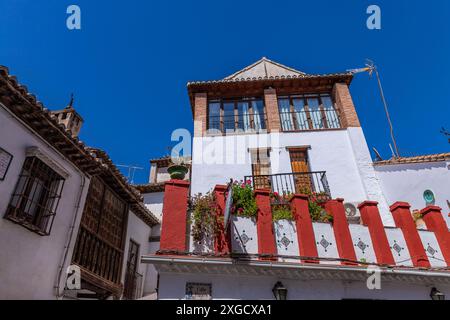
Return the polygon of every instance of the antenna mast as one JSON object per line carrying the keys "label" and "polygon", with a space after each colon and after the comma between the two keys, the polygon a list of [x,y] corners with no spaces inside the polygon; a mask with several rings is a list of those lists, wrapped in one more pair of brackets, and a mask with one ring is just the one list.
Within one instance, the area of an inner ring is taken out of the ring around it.
{"label": "antenna mast", "polygon": [[142,169],[144,168],[135,166],[127,165],[122,165],[118,164],[117,167],[121,167],[129,169],[128,170],[127,179],[130,184],[133,184],[134,182],[134,177],[136,170],[144,170]]}
{"label": "antenna mast", "polygon": [[390,129],[390,134],[391,138],[395,151],[394,153],[393,151],[394,156],[399,157],[401,157],[400,156],[395,138],[394,133],[393,127],[388,108],[381,82],[380,78],[379,73],[376,66],[374,64],[372,60],[366,59],[366,68],[347,70],[352,73],[357,73],[361,72],[368,71],[370,76],[371,76],[373,72],[375,72],[383,104],[386,115]]}

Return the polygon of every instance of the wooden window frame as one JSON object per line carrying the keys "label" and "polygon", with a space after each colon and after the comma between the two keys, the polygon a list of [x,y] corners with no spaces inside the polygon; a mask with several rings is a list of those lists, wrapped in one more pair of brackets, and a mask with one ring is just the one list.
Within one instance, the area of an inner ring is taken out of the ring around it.
{"label": "wooden window frame", "polygon": [[[236,131],[241,128],[239,128],[239,113],[238,104],[242,102],[249,102],[250,130],[254,130],[249,132],[254,133],[258,133],[264,130],[267,130],[267,114],[266,109],[265,102],[263,97],[244,97],[240,98],[235,98],[213,99],[209,100],[207,106],[207,132],[210,130],[216,130],[216,128],[210,128],[210,104],[215,103],[219,103],[219,127],[218,131],[223,135],[239,133],[250,133],[246,131]],[[234,129],[226,132],[224,126],[224,104],[233,103],[234,119]],[[263,107],[262,109],[263,113],[264,125],[259,131],[255,129],[254,114],[253,110],[252,101],[260,101]]]}
{"label": "wooden window frame", "polygon": [[[284,132],[297,132],[308,131],[331,130],[335,130],[342,129],[342,126],[339,115],[339,111],[335,105],[336,103],[331,93],[306,93],[304,94],[298,94],[282,95],[278,97],[279,100],[284,99],[288,99],[289,103],[289,113],[292,117],[292,124],[293,130],[287,130],[281,125],[281,130]],[[313,112],[309,110],[308,98],[314,98],[318,100],[319,105],[319,109],[321,116],[321,121],[324,128],[314,128],[313,119],[312,121],[311,112]],[[297,117],[295,107],[293,101],[295,99],[302,99],[304,104],[304,110],[307,120],[308,125],[309,129],[300,129],[298,126]],[[333,109],[337,115],[337,119],[339,127],[337,128],[330,128],[326,115],[326,110],[324,106],[323,97],[329,97],[331,100],[333,105]],[[280,123],[282,124],[281,112],[280,111],[280,107],[278,104],[278,110],[280,119]]]}

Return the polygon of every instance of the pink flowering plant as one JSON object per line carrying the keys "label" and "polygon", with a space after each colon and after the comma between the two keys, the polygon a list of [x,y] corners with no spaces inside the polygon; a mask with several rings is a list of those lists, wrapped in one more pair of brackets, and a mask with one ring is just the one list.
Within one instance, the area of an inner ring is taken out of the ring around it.
{"label": "pink flowering plant", "polygon": [[257,217],[257,211],[258,211],[255,198],[251,181],[249,180],[244,182],[242,181],[234,181],[232,185],[233,195],[233,204],[230,212],[238,216],[253,218]]}
{"label": "pink flowering plant", "polygon": [[190,222],[192,225],[192,236],[194,241],[198,243],[202,242],[206,236],[211,235],[216,235],[218,231],[220,219],[224,217],[219,216],[220,210],[218,206],[213,192],[209,192],[204,195],[198,194],[193,197],[190,202],[191,215]]}

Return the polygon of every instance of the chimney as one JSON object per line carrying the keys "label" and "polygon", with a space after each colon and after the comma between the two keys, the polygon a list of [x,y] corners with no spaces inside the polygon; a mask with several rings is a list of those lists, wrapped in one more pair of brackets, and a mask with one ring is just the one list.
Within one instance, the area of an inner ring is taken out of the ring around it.
{"label": "chimney", "polygon": [[73,107],[74,98],[72,93],[71,99],[68,105],[65,109],[51,112],[56,116],[59,123],[64,125],[66,129],[71,132],[72,137],[78,137],[83,121],[82,117],[79,115]]}

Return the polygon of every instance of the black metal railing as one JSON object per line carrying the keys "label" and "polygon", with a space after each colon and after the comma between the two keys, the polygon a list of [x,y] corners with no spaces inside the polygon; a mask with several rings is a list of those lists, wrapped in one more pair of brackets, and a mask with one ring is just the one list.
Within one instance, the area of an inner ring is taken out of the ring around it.
{"label": "black metal railing", "polygon": [[130,300],[134,300],[140,298],[141,298],[142,277],[143,277],[140,273],[127,270],[125,277],[124,290],[123,294],[124,298]]}
{"label": "black metal railing", "polygon": [[317,110],[306,110],[290,112],[280,112],[280,119],[283,132],[284,131],[296,131],[317,130],[336,129],[341,128],[340,117],[338,112],[334,109],[321,109]]}
{"label": "black metal railing", "polygon": [[325,171],[319,171],[315,172],[306,172],[284,173],[265,175],[259,175],[245,176],[245,181],[250,181],[252,185],[255,189],[269,189],[273,192],[276,192],[281,195],[286,194],[300,193],[303,194],[314,195],[319,198],[323,199],[327,199],[331,198],[331,195]]}
{"label": "black metal railing", "polygon": [[213,116],[208,116],[208,130],[213,130],[224,133],[231,132],[240,131],[244,132],[255,131],[260,131],[266,129],[265,117],[264,113],[250,113],[246,114],[231,115]]}

